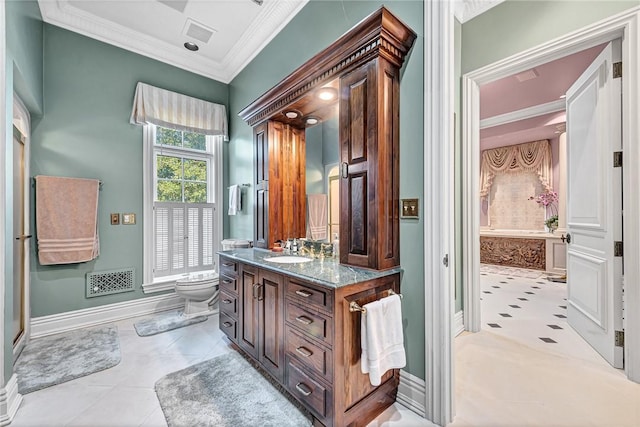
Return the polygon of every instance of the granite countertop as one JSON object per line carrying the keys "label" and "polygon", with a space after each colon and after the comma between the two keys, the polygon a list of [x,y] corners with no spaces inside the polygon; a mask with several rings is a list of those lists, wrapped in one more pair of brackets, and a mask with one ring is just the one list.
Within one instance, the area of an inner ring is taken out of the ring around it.
{"label": "granite countertop", "polygon": [[269,257],[290,256],[295,254],[286,253],[254,248],[246,249],[237,248],[232,250],[218,252],[218,254],[225,256],[237,261],[253,265],[276,272],[292,276],[316,284],[330,288],[337,288],[361,282],[395,274],[403,270],[399,267],[381,271],[341,265],[337,259],[331,258],[315,259],[309,262],[288,264],[276,263],[264,260]]}

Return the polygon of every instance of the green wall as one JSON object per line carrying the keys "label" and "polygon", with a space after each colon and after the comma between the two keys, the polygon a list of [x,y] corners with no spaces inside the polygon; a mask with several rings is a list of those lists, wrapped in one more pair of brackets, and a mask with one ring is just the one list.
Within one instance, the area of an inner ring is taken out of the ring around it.
{"label": "green wall", "polygon": [[559,37],[632,7],[640,5],[640,1],[519,1],[508,0],[462,25],[462,74],[466,73]]}
{"label": "green wall", "polygon": [[43,27],[37,1],[6,1],[5,6],[6,27],[4,22],[1,31],[6,31],[6,94],[5,105],[7,129],[4,151],[6,157],[4,181],[6,210],[5,231],[7,237],[5,241],[5,296],[4,319],[5,323],[3,348],[4,352],[4,378],[8,380],[12,376],[13,364],[13,241],[13,201],[13,144],[12,139],[13,97],[14,90],[30,112],[32,123],[36,123],[42,113],[43,101],[43,89],[42,85],[43,71],[42,39]]}
{"label": "green wall", "polygon": [[[99,216],[100,256],[92,262],[63,266],[40,266],[36,254],[32,249],[32,276],[31,280],[32,316],[37,317],[144,297],[141,288],[143,263],[142,196],[142,127],[129,124],[135,86],[138,81],[228,106],[228,86],[212,80],[45,23],[44,28],[44,116],[34,130],[32,146],[31,174],[99,178],[103,183],[99,201]],[[136,291],[87,299],[85,295],[85,275],[89,272],[118,269],[124,267],[134,267],[136,272]],[[137,225],[111,226],[108,215],[112,212],[137,214]]]}
{"label": "green wall", "polygon": [[[231,141],[229,145],[229,182],[253,182],[252,176],[253,164],[252,131],[237,115],[239,111],[317,53],[326,47],[368,15],[379,8],[382,3],[374,1],[348,1],[340,2],[311,0],[299,13],[230,84]],[[412,1],[387,2],[386,7],[419,34],[402,70],[400,102],[400,161],[401,165],[400,194],[402,198],[423,198],[423,57],[424,39],[422,2]],[[423,220],[415,220],[403,220],[400,225],[401,262],[404,272],[402,283],[405,342],[407,353],[407,371],[424,379],[424,263]],[[253,212],[245,212],[229,220],[229,232],[232,237],[253,237]],[[249,204],[253,205],[253,196],[249,194]]]}

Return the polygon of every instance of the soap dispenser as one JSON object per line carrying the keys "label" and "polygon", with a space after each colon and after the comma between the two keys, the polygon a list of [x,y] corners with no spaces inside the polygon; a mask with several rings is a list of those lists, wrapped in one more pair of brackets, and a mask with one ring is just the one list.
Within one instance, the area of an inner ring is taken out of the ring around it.
{"label": "soap dispenser", "polygon": [[334,233],[333,238],[333,255],[335,258],[339,258],[339,244],[338,233]]}

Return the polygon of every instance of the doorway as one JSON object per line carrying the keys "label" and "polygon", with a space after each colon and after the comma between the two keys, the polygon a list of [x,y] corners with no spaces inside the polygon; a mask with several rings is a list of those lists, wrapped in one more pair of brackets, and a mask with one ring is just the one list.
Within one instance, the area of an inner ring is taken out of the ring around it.
{"label": "doorway", "polygon": [[[617,17],[584,29],[560,41],[554,41],[490,65],[463,76],[463,219],[463,253],[466,261],[463,265],[464,299],[464,321],[466,330],[476,332],[481,328],[480,305],[481,292],[479,281],[480,274],[479,223],[478,183],[479,175],[479,142],[480,114],[479,107],[480,85],[494,81],[505,76],[522,72],[551,61],[622,37],[622,48],[623,68],[637,70],[638,62],[637,48],[638,40],[628,35],[636,32],[636,13],[629,13],[625,18]],[[623,134],[623,151],[630,156],[623,164],[631,166],[639,150],[630,143],[639,133],[636,119],[638,104],[637,96],[629,90],[638,86],[638,73],[628,72],[625,76],[622,98]],[[640,382],[640,347],[637,342],[637,326],[627,315],[624,333],[629,338],[625,347],[625,371],[629,379]],[[634,312],[640,308],[639,280],[640,270],[635,266],[625,269],[625,313]],[[640,229],[638,218],[638,204],[634,202],[635,196],[624,193],[625,217],[624,241],[633,241]],[[625,167],[622,173],[622,186],[628,188],[638,182],[639,176],[633,167]],[[624,256],[634,260],[638,255],[638,248],[631,244]]]}
{"label": "doorway", "polygon": [[30,238],[29,205],[30,195],[29,160],[30,115],[21,100],[14,93],[13,118],[13,269],[13,308],[12,331],[14,360],[18,357],[25,345],[29,335],[30,314],[29,291],[30,282],[29,277],[29,248]]}

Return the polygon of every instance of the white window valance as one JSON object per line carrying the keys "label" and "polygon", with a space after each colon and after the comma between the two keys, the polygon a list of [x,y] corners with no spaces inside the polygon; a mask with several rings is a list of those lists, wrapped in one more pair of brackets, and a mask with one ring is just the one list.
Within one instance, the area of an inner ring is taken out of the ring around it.
{"label": "white window valance", "polygon": [[185,131],[217,136],[223,136],[225,141],[228,140],[228,131],[226,109],[224,105],[209,102],[139,82],[136,88],[130,123],[142,125],[150,124]]}
{"label": "white window valance", "polygon": [[525,171],[536,173],[544,191],[552,191],[552,169],[551,148],[548,140],[542,140],[516,145],[496,148],[483,151],[481,161],[480,192],[481,198],[485,198],[489,195],[492,183],[494,178],[497,173],[503,173]]}

